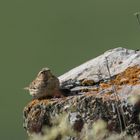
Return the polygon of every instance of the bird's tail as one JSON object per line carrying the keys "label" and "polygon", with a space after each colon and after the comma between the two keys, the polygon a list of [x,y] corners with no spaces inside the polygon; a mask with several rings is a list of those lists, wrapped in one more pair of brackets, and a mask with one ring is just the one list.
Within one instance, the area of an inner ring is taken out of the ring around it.
{"label": "bird's tail", "polygon": [[68,89],[64,88],[60,88],[60,90],[63,95],[63,96],[68,97],[66,96],[71,96],[71,91]]}

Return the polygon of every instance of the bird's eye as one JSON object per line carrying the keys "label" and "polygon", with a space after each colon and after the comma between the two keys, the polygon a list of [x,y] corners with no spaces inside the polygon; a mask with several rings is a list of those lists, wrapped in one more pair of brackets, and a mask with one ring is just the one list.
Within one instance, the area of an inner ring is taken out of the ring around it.
{"label": "bird's eye", "polygon": [[42,71],[41,74],[45,74],[45,71]]}

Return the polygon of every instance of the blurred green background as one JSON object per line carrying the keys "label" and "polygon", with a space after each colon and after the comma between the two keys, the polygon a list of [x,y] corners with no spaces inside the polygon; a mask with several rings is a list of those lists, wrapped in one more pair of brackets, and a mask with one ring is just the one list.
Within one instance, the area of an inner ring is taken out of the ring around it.
{"label": "blurred green background", "polygon": [[23,87],[27,86],[34,78],[40,69],[45,66],[50,67],[55,74],[59,76],[74,67],[79,65],[84,62],[99,55],[110,48],[121,47],[136,49],[140,48],[140,28],[137,23],[136,18],[133,14],[140,10],[140,0],[39,0],[1,0],[0,3],[0,84],[0,91],[1,89],[0,98],[0,140],[23,140],[27,139],[26,133],[22,126],[22,111],[24,107],[31,99],[27,92],[23,91]]}

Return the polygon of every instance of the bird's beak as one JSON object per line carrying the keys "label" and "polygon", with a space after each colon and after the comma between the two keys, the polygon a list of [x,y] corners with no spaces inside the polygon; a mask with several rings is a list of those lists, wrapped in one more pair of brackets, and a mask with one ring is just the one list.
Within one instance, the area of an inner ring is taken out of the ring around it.
{"label": "bird's beak", "polygon": [[29,90],[29,87],[25,87],[24,90]]}

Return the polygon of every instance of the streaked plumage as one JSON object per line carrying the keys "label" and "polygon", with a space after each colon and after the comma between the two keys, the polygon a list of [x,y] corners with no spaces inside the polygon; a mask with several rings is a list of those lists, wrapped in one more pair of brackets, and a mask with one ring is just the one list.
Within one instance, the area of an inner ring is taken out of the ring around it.
{"label": "streaked plumage", "polygon": [[30,95],[34,97],[35,98],[39,99],[40,98],[56,97],[61,97],[62,95],[59,89],[59,79],[51,73],[50,69],[48,68],[43,68],[38,74],[36,78],[34,78],[36,79],[32,81],[29,86],[25,88],[25,89],[29,91]]}

